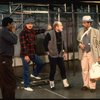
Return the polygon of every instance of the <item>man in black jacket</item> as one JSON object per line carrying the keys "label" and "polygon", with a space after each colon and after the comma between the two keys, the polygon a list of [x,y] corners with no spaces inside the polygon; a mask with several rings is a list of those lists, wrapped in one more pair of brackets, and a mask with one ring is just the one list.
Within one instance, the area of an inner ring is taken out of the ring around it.
{"label": "man in black jacket", "polygon": [[0,82],[2,97],[5,100],[6,98],[6,100],[10,99],[9,100],[15,99],[15,94],[16,84],[16,80],[13,72],[12,63],[12,58],[14,55],[14,44],[18,43],[17,42],[17,37],[14,33],[15,31],[14,22],[13,24],[13,19],[9,17],[5,17],[2,21],[2,29],[0,33]]}
{"label": "man in black jacket", "polygon": [[50,73],[49,77],[50,83],[49,81],[50,85],[50,88],[53,89],[55,88],[54,79],[56,71],[56,66],[57,64],[60,70],[61,77],[63,82],[64,88],[67,89],[71,88],[71,86],[68,81],[66,77],[66,72],[64,63],[64,59],[67,59],[67,54],[64,49],[65,49],[64,42],[64,36],[62,30],[63,32],[63,26],[61,22],[59,21],[55,21],[53,25],[53,30],[49,31],[49,33],[47,33],[44,40],[44,44],[45,50],[48,56],[49,56],[50,66]]}

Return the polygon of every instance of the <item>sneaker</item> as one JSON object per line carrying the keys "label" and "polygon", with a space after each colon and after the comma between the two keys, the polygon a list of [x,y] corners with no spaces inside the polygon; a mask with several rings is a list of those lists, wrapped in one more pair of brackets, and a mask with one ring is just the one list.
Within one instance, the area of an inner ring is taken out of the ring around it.
{"label": "sneaker", "polygon": [[55,89],[55,86],[54,81],[50,81],[49,84],[50,82],[50,89],[53,90]]}
{"label": "sneaker", "polygon": [[24,84],[24,81],[21,81],[21,84]]}
{"label": "sneaker", "polygon": [[24,90],[31,91],[33,91],[33,89],[29,87],[25,87],[27,88],[24,88]]}
{"label": "sneaker", "polygon": [[55,87],[50,87],[51,90],[55,90]]}
{"label": "sneaker", "polygon": [[41,77],[35,76],[32,74],[29,76],[36,79],[39,79],[40,81]]}
{"label": "sneaker", "polygon": [[66,87],[63,88],[67,89],[71,89],[73,87],[70,85]]}
{"label": "sneaker", "polygon": [[54,83],[50,83],[50,88],[51,90],[55,90],[55,88]]}
{"label": "sneaker", "polygon": [[69,84],[67,79],[63,79],[63,81],[62,79],[64,87],[68,87],[69,85]]}

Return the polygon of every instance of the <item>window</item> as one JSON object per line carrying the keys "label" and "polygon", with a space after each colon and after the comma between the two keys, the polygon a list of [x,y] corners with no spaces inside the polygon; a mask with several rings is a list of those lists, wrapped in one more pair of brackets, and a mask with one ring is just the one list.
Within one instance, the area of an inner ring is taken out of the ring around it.
{"label": "window", "polygon": [[96,13],[96,5],[91,4],[90,7],[90,13]]}

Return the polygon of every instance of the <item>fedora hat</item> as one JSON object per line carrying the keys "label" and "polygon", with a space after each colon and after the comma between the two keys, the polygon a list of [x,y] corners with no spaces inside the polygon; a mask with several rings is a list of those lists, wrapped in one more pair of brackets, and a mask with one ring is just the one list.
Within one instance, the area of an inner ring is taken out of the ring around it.
{"label": "fedora hat", "polygon": [[82,21],[91,22],[93,22],[93,19],[91,19],[91,16],[83,16]]}

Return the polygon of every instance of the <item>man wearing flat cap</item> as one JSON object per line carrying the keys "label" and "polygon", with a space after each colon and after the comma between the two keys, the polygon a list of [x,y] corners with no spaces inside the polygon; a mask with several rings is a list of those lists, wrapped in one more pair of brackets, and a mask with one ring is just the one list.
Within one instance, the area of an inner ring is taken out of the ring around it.
{"label": "man wearing flat cap", "polygon": [[[42,61],[38,55],[36,55],[35,50],[35,37],[36,33],[33,29],[33,19],[29,18],[31,19],[28,19],[24,21],[24,25],[23,29],[19,35],[20,45],[21,49],[20,54],[22,60],[23,66],[23,75],[24,85],[24,89],[27,91],[33,91],[33,90],[30,86],[30,77],[34,78],[38,80],[42,78],[40,76],[39,78],[39,73],[40,73],[43,66],[43,62]],[[36,64],[36,67],[33,68],[32,74],[29,73],[29,65],[30,61],[31,61]]]}
{"label": "man wearing flat cap", "polygon": [[98,59],[100,56],[100,35],[99,30],[96,29],[92,27],[93,18],[92,20],[91,16],[85,15],[87,16],[83,16],[82,21],[83,28],[80,30],[77,36],[77,38],[79,45],[79,58],[81,61],[82,71],[83,85],[82,90],[90,90],[90,92],[95,92],[96,88],[96,82],[94,82],[91,80],[90,79],[89,75],[89,71],[92,65],[93,64],[98,61]]}

